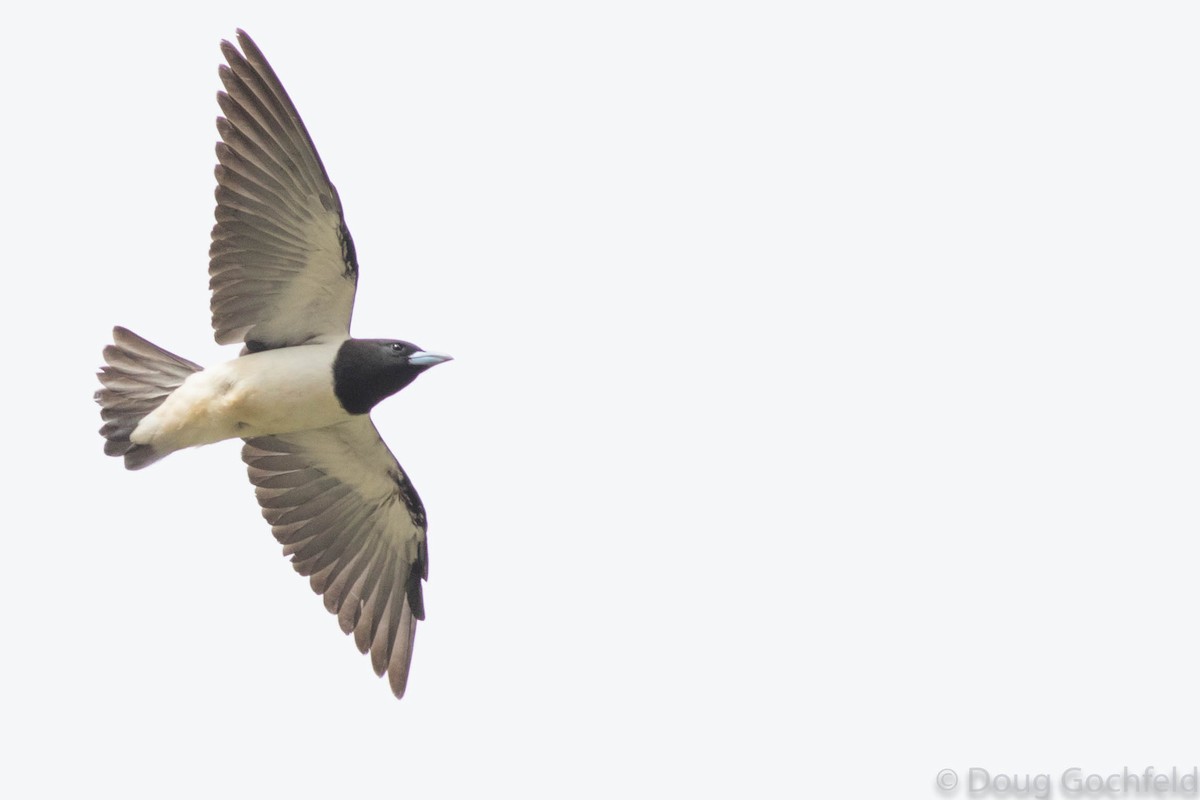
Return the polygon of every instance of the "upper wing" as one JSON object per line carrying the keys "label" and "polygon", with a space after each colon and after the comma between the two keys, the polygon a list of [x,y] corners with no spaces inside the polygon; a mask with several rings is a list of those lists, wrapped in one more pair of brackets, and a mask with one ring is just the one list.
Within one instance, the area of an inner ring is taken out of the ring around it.
{"label": "upper wing", "polygon": [[402,698],[408,677],[417,620],[425,619],[421,583],[428,575],[425,514],[420,498],[366,414],[326,428],[246,440],[242,453],[264,515],[295,569],[309,578],[314,591],[323,595],[326,608],[337,615],[343,632],[353,632],[359,651],[369,653],[377,675],[387,672],[394,695]]}
{"label": "upper wing", "polygon": [[294,105],[260,50],[243,30],[237,36],[242,52],[226,40],[220,45],[228,64],[218,70],[226,91],[217,95],[224,116],[216,120],[219,132],[215,223],[210,251],[211,312],[216,341],[222,345],[244,340],[251,351],[301,344],[317,337],[347,337],[358,275],[354,244],[344,222],[340,200]]}

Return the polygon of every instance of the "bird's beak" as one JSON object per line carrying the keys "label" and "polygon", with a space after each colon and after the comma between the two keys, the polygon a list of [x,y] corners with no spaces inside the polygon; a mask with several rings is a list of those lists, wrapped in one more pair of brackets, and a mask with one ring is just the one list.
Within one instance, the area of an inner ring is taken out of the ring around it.
{"label": "bird's beak", "polygon": [[411,365],[421,367],[430,367],[448,361],[453,360],[450,355],[429,351],[418,351],[409,356],[408,361]]}

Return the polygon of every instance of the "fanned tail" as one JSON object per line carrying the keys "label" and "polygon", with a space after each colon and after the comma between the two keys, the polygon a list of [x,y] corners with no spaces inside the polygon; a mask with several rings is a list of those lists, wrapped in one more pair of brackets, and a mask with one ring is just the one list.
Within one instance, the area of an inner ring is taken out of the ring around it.
{"label": "fanned tail", "polygon": [[107,365],[100,369],[98,376],[103,388],[95,392],[95,400],[102,407],[101,414],[104,424],[99,432],[105,437],[104,453],[113,456],[123,456],[126,468],[132,470],[140,469],[170,454],[155,451],[153,447],[130,442],[130,436],[140,421],[157,407],[192,374],[203,369],[199,365],[168,352],[124,328],[118,326],[113,329],[114,344],[104,347],[103,356]]}

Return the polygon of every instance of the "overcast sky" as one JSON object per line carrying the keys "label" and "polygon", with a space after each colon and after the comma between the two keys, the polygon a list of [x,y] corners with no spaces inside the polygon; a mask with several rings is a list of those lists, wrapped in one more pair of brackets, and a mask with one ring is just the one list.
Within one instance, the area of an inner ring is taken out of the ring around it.
{"label": "overcast sky", "polygon": [[[342,3],[64,4],[6,13],[4,126],[6,496],[2,785],[11,797],[936,797],[935,776],[978,766],[994,775],[1191,769],[1196,762],[1200,448],[1200,241],[1200,12],[1193,3],[1027,2],[605,2]],[[298,106],[344,203],[362,269],[353,333],[403,338],[456,357],[383,404],[373,415],[428,507],[431,571],[407,696],[399,703],[278,551],[232,442],[178,454],[138,474],[102,454],[94,374],[114,323],[206,365],[237,355],[211,339],[206,268],[212,216],[218,44],[242,26],[258,41]]]}

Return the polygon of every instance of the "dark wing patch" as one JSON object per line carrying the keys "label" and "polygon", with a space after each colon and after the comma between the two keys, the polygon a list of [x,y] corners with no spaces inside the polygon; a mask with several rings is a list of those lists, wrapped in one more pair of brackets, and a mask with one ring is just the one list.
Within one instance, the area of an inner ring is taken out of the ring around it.
{"label": "dark wing patch", "polygon": [[216,218],[210,251],[211,311],[216,340],[223,345],[246,340],[249,352],[304,343],[320,337],[348,336],[357,279],[357,258],[337,194],[297,110],[260,50],[242,30],[238,32],[239,49],[227,41],[221,44],[227,62],[218,69],[225,90],[217,95],[224,116],[218,119]]}
{"label": "dark wing patch", "polygon": [[356,251],[352,237],[344,223],[340,226],[338,234],[342,252],[342,256],[345,267],[343,274],[345,278],[356,281],[357,277],[358,268]]}
{"label": "dark wing patch", "polygon": [[417,620],[425,618],[421,582],[428,576],[425,514],[416,492],[370,420],[365,416],[322,429],[245,440],[243,455],[263,514],[296,570],[307,577],[345,633],[353,635],[359,651],[369,653],[376,674],[387,674],[395,696],[402,697],[407,683]]}
{"label": "dark wing patch", "polygon": [[[425,616],[421,582],[428,579],[428,563],[427,540],[422,537],[418,547],[417,557],[414,562],[406,589],[409,603],[414,617],[419,620],[423,620]],[[396,485],[399,498],[405,505],[413,523],[423,530],[427,528],[426,516],[423,504],[414,487],[402,470],[398,470],[390,475]]]}

